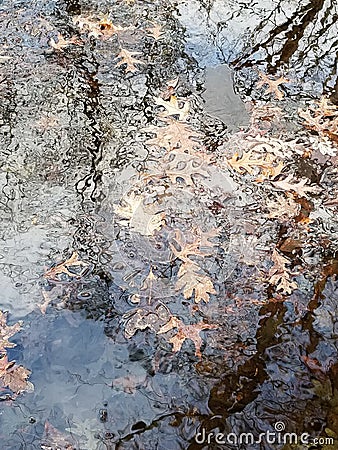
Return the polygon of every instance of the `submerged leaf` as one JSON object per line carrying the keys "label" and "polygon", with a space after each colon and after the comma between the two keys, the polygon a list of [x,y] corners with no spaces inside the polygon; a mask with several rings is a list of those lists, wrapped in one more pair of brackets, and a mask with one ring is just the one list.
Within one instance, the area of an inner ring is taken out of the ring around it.
{"label": "submerged leaf", "polygon": [[190,108],[190,103],[187,101],[182,102],[184,106],[180,107],[179,101],[176,96],[172,95],[169,101],[164,100],[160,97],[155,98],[155,103],[159,106],[163,106],[166,110],[167,111],[162,113],[162,116],[178,116],[179,120],[183,121],[187,118]]}
{"label": "submerged leaf", "polygon": [[169,322],[160,329],[157,334],[161,334],[166,333],[170,331],[175,328],[177,328],[177,333],[167,341],[173,344],[173,352],[177,352],[180,351],[183,344],[186,339],[192,340],[195,346],[195,355],[200,358],[202,357],[201,350],[202,340],[200,336],[200,332],[204,330],[210,329],[214,329],[218,328],[216,325],[208,324],[204,322],[200,322],[196,324],[186,325],[180,320],[176,317],[172,317]]}
{"label": "submerged leaf", "polygon": [[133,57],[142,53],[138,52],[132,52],[122,48],[116,58],[116,59],[120,59],[122,60],[116,63],[116,67],[118,67],[122,65],[126,65],[125,70],[126,73],[130,72],[134,73],[139,69],[134,65],[137,64],[145,64],[144,62]]}

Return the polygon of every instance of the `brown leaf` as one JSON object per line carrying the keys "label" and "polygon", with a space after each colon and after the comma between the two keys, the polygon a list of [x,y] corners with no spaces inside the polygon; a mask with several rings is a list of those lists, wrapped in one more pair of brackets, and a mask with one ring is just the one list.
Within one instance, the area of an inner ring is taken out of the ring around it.
{"label": "brown leaf", "polygon": [[7,313],[5,312],[0,311],[0,353],[6,352],[5,348],[12,348],[16,346],[16,344],[14,343],[9,342],[9,339],[21,329],[21,322],[19,322],[13,325],[9,326],[7,324]]}
{"label": "brown leaf", "polygon": [[195,355],[200,358],[202,357],[201,350],[202,340],[200,336],[200,332],[207,329],[214,329],[218,328],[216,325],[208,324],[204,322],[200,322],[196,324],[190,325],[186,325],[180,320],[176,317],[172,317],[169,322],[160,329],[157,334],[161,334],[166,333],[170,331],[175,328],[177,328],[177,334],[170,338],[169,342],[173,344],[173,352],[178,352],[181,348],[185,340],[188,339],[192,340],[195,346]]}
{"label": "brown leaf", "polygon": [[47,421],[45,423],[44,434],[41,445],[41,449],[46,450],[76,450],[76,448],[73,444],[73,440],[72,437],[61,432],[53,426]]}
{"label": "brown leaf", "polygon": [[257,168],[261,168],[260,178],[256,181],[262,181],[267,178],[273,178],[280,174],[284,166],[282,162],[279,162],[276,166],[272,166],[276,159],[273,156],[269,154],[262,158],[258,158],[257,156],[253,156],[252,151],[250,150],[247,152],[243,151],[242,155],[240,158],[237,152],[231,157],[233,158],[227,160],[228,164],[234,169],[238,172],[242,174],[246,172],[253,174]]}
{"label": "brown leaf", "polygon": [[62,52],[64,48],[68,47],[70,45],[82,45],[83,43],[82,41],[75,36],[74,36],[69,39],[65,39],[59,32],[58,35],[58,40],[59,41],[55,42],[54,38],[50,38],[49,45],[55,49],[60,51]]}
{"label": "brown leaf", "polygon": [[209,294],[216,294],[213,284],[210,278],[206,275],[202,273],[200,268],[198,265],[191,262],[186,262],[181,265],[178,274],[178,280],[176,284],[176,290],[183,290],[184,297],[187,299],[191,298],[194,294],[195,303],[198,303],[202,300],[208,304],[210,298]]}
{"label": "brown leaf", "polygon": [[[161,114],[163,117],[172,116],[178,116],[179,120],[183,121],[187,118],[190,108],[190,104],[188,101],[178,100],[176,96],[172,95],[169,101],[165,101],[160,97],[154,98],[156,105],[165,107],[166,111]],[[180,103],[182,103],[182,107],[180,107]]]}
{"label": "brown leaf", "polygon": [[199,229],[195,229],[186,240],[183,233],[180,229],[175,231],[175,235],[174,242],[178,245],[179,249],[177,249],[174,245],[170,243],[170,247],[175,256],[182,261],[187,262],[194,262],[188,256],[201,256],[203,257],[211,255],[210,249],[216,245],[216,244],[208,240],[217,236],[219,232],[217,229],[212,230],[208,232],[203,232]]}
{"label": "brown leaf", "polygon": [[265,93],[270,93],[274,94],[277,98],[279,100],[281,100],[284,96],[284,94],[278,87],[280,84],[289,83],[289,80],[283,77],[281,77],[275,80],[270,78],[266,75],[259,71],[259,75],[261,79],[257,84],[256,87],[259,88],[267,84],[268,88],[266,89]]}
{"label": "brown leaf", "polygon": [[269,211],[268,218],[286,219],[290,219],[298,215],[300,211],[301,207],[299,204],[294,201],[292,197],[288,197],[286,198],[279,194],[275,200],[267,200],[267,207]]}
{"label": "brown leaf", "polygon": [[287,258],[282,256],[275,248],[272,255],[272,260],[274,263],[269,272],[269,283],[276,286],[276,290],[288,294],[292,293],[293,289],[297,289],[298,286],[297,283],[291,280],[291,276],[286,266],[291,263]]}
{"label": "brown leaf", "polygon": [[102,37],[107,38],[111,37],[121,32],[124,32],[131,29],[130,27],[123,27],[113,24],[111,20],[106,16],[105,16],[100,19],[90,16],[79,15],[73,17],[73,22],[83,33],[88,31],[88,37],[92,36],[97,39]]}
{"label": "brown leaf", "polygon": [[7,354],[0,359],[0,383],[2,386],[10,388],[14,393],[18,394],[23,391],[30,391],[33,389],[33,385],[29,382],[27,380],[31,372],[27,369],[20,365],[20,366],[16,365],[14,361],[8,361]]}
{"label": "brown leaf", "polygon": [[307,179],[302,179],[298,181],[298,183],[294,181],[292,181],[293,177],[293,175],[289,175],[283,180],[273,182],[274,185],[279,188],[288,191],[293,191],[300,197],[307,197],[307,193],[309,192],[316,193],[320,192],[321,190],[318,186],[314,186],[312,187],[307,185],[307,184],[309,180]]}
{"label": "brown leaf", "polygon": [[[44,275],[44,277],[55,281],[60,281],[57,275],[65,274],[72,278],[80,278],[83,274],[84,271],[88,268],[88,264],[78,259],[78,254],[75,250],[70,258],[65,261],[58,264],[47,271]],[[69,269],[74,267],[81,267],[85,268],[78,273],[75,271],[70,271]]]}
{"label": "brown leaf", "polygon": [[116,59],[120,59],[122,60],[117,63],[116,62],[116,67],[118,67],[125,64],[126,65],[125,70],[126,73],[130,72],[134,73],[139,69],[134,65],[137,64],[145,64],[144,62],[135,58],[134,59],[134,55],[138,55],[142,53],[138,52],[132,52],[125,49],[121,48],[120,53],[117,55]]}
{"label": "brown leaf", "polygon": [[201,138],[201,134],[196,131],[191,129],[185,124],[171,118],[164,118],[164,120],[167,125],[163,127],[153,126],[149,126],[141,131],[156,133],[156,137],[146,141],[147,145],[162,147],[166,149],[169,152],[173,151],[192,154],[194,155],[198,153],[198,151],[204,147],[200,144]]}

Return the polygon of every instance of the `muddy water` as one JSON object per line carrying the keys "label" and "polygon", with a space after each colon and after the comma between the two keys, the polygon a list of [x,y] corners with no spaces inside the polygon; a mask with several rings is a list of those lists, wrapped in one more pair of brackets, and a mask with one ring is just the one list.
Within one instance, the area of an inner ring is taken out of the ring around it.
{"label": "muddy water", "polygon": [[[295,112],[299,102],[325,94],[336,100],[337,5],[331,1],[293,2],[230,2],[217,1],[137,2],[120,1],[3,2],[1,6],[0,63],[1,128],[0,175],[1,188],[0,309],[9,311],[9,322],[23,321],[22,331],[10,339],[18,345],[8,351],[10,358],[30,369],[34,392],[21,394],[13,401],[3,391],[0,406],[0,447],[8,450],[68,447],[59,438],[45,435],[46,421],[59,430],[75,449],[209,449],[228,448],[269,449],[310,448],[277,443],[252,444],[201,442],[203,433],[273,433],[278,422],[287,432],[315,436],[338,433],[337,411],[336,284],[335,240],[338,228],[332,210],[321,209],[301,255],[296,252],[294,266],[302,258],[310,269],[306,274],[296,273],[299,290],[284,298],[272,295],[261,276],[269,267],[268,251],[289,231],[262,217],[262,205],[267,194],[226,170],[212,166],[209,178],[197,177],[191,187],[167,186],[150,192],[156,214],[166,211],[166,223],[161,242],[141,233],[144,216],[134,216],[131,229],[124,227],[114,208],[128,195],[140,191],[138,174],[156,169],[158,156],[144,143],[148,138],[142,130],[157,121],[153,98],[166,88],[166,82],[179,76],[178,95],[190,99],[194,109],[192,123],[211,154],[222,155],[226,142],[241,143],[236,132],[249,125],[250,113],[243,102],[269,98],[256,88],[257,70],[290,77],[293,82],[285,87],[287,120],[282,131],[277,123],[275,137],[299,133]],[[177,271],[168,246],[174,229],[185,229],[187,221],[191,228],[221,228],[214,256],[206,259],[204,269],[215,281],[217,291],[208,304],[200,303],[198,312],[192,308],[193,302],[175,291]],[[203,320],[218,327],[202,332],[202,359],[196,357],[193,343],[186,340],[180,352],[174,353],[170,342],[156,334],[169,312],[189,324]],[[116,25],[136,27],[121,38],[87,36],[72,19],[81,14],[99,19],[107,15]],[[70,257],[75,250],[88,267],[81,277],[67,277],[56,283],[42,276],[49,267]],[[125,48],[140,52],[138,71],[128,74],[116,65],[121,39]],[[139,306],[145,315],[158,314],[154,328],[137,329],[135,315]],[[68,38],[75,36],[83,42],[58,50],[50,46],[51,38],[57,41],[59,33]],[[297,165],[300,174],[320,178],[324,166]],[[163,26],[163,35],[157,41],[143,30],[157,23]],[[152,268],[158,281],[144,290],[144,281]],[[301,358],[308,355],[322,368],[309,370]],[[326,168],[326,178],[330,183],[336,176]],[[309,206],[303,203],[303,215],[309,214]],[[135,303],[135,295],[141,295],[140,304]],[[326,188],[336,193],[333,183]],[[133,330],[127,338],[125,328]]]}

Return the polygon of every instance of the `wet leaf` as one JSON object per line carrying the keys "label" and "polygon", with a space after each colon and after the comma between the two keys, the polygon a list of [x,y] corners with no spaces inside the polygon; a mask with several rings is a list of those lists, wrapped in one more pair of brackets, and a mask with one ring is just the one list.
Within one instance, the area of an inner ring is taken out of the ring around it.
{"label": "wet leaf", "polygon": [[80,29],[82,33],[88,33],[88,37],[92,36],[97,39],[103,37],[111,37],[121,32],[124,32],[131,29],[130,27],[123,27],[116,25],[106,16],[101,17],[101,19],[91,16],[78,15],[73,17],[73,23]]}
{"label": "wet leaf", "polygon": [[192,340],[195,346],[195,355],[200,358],[202,357],[201,350],[202,340],[200,336],[200,332],[204,330],[210,329],[214,329],[218,328],[216,325],[208,324],[204,322],[200,322],[196,324],[190,325],[186,325],[180,320],[176,317],[172,317],[169,322],[160,329],[157,334],[161,334],[166,333],[170,331],[175,328],[177,328],[177,333],[172,337],[168,341],[173,344],[173,352],[177,352],[180,351],[182,346],[186,339]]}
{"label": "wet leaf", "polygon": [[11,389],[14,393],[18,394],[23,391],[30,391],[30,392],[34,389],[33,384],[27,381],[29,376],[32,372],[20,365],[15,364],[15,361],[8,361],[7,354],[0,359],[0,383],[3,387],[7,387]]}
{"label": "wet leaf", "polygon": [[[155,97],[155,101],[156,105],[165,107],[166,111],[161,114],[163,117],[170,116],[178,116],[178,120],[184,121],[187,117],[189,113],[190,109],[190,103],[187,101],[179,101],[176,96],[172,95],[169,101],[165,101],[160,97]],[[182,107],[180,107],[180,103],[182,103]]]}
{"label": "wet leaf", "polygon": [[146,28],[150,36],[152,36],[155,40],[159,40],[162,36],[164,32],[162,30],[162,26],[158,25],[159,24],[154,24],[153,27]]}
{"label": "wet leaf", "polygon": [[182,261],[187,262],[194,262],[188,256],[200,256],[204,257],[212,254],[211,250],[216,244],[210,241],[210,240],[218,235],[219,231],[220,230],[214,229],[207,232],[203,232],[199,229],[195,229],[191,234],[187,233],[187,238],[185,238],[184,233],[180,230],[175,230],[175,235],[174,242],[178,245],[179,249],[177,249],[174,245],[170,243],[170,247],[175,256]]}
{"label": "wet leaf", "polygon": [[119,223],[124,226],[128,226],[132,230],[146,236],[152,236],[155,232],[160,230],[165,223],[165,212],[151,212],[144,204],[144,195],[131,192],[123,198],[119,205],[112,205],[116,214],[125,219],[120,221]]}
{"label": "wet leaf", "polygon": [[72,437],[63,433],[50,424],[47,420],[45,423],[44,434],[41,445],[41,449],[46,450],[76,450],[76,447],[74,446]]}
{"label": "wet leaf", "polygon": [[137,64],[145,64],[144,62],[133,57],[136,55],[140,55],[142,53],[138,52],[132,52],[122,48],[116,58],[116,59],[120,59],[122,60],[116,63],[116,67],[118,67],[122,65],[126,65],[125,70],[126,73],[130,72],[134,73],[139,69],[134,65]]}
{"label": "wet leaf", "polygon": [[268,76],[261,72],[259,72],[259,75],[261,79],[262,80],[258,81],[256,87],[259,88],[265,85],[269,85],[265,92],[266,93],[271,93],[275,95],[278,100],[279,100],[283,99],[284,95],[284,93],[279,89],[279,85],[286,83],[289,83],[289,80],[283,77],[281,77],[275,80],[268,77]]}
{"label": "wet leaf", "polygon": [[169,321],[170,317],[170,311],[163,303],[159,303],[143,308],[139,308],[132,310],[123,315],[124,323],[124,327],[125,337],[129,339],[138,331],[143,331],[149,329],[154,332],[157,332],[163,325]]}
{"label": "wet leaf", "polygon": [[201,144],[200,145],[201,136],[198,132],[189,128],[186,124],[170,118],[163,119],[167,126],[149,126],[142,131],[155,133],[157,137],[146,140],[146,144],[152,146],[156,146],[164,148],[169,152],[173,151],[178,152],[193,154],[193,155],[200,154],[199,150],[203,148]]}
{"label": "wet leaf", "polygon": [[298,288],[297,283],[292,281],[291,276],[287,267],[285,267],[291,263],[287,258],[282,256],[275,248],[272,255],[272,260],[274,263],[269,272],[269,283],[276,286],[276,290],[286,294],[291,294],[293,290]]}
{"label": "wet leaf", "polygon": [[315,103],[315,106],[309,106],[308,110],[303,110],[299,108],[298,113],[300,117],[304,119],[304,126],[309,129],[315,131],[324,138],[328,138],[338,144],[338,109],[336,105],[331,104],[327,98],[322,97],[320,101]]}
{"label": "wet leaf", "polygon": [[190,262],[186,262],[181,265],[178,274],[178,280],[176,283],[176,290],[183,290],[184,297],[187,299],[191,298],[194,294],[195,303],[198,303],[203,300],[204,302],[208,303],[210,298],[210,294],[216,294],[212,281],[209,277],[201,272],[201,268],[196,264]]}
{"label": "wet leaf", "polygon": [[274,178],[281,173],[282,169],[284,168],[284,164],[280,161],[277,165],[273,166],[273,163],[275,163],[275,158],[270,154],[262,158],[253,155],[251,149],[247,152],[243,151],[242,155],[240,158],[237,152],[228,160],[228,164],[239,173],[244,174],[245,171],[252,175],[258,167],[261,169],[260,178],[255,181],[262,181],[267,178]]}
{"label": "wet leaf", "polygon": [[294,201],[292,197],[285,197],[279,194],[275,200],[268,200],[266,204],[269,211],[268,216],[269,218],[286,219],[290,219],[298,215],[300,211],[301,207],[299,204]]}
{"label": "wet leaf", "polygon": [[21,329],[21,322],[19,322],[13,325],[9,326],[7,324],[7,313],[5,312],[0,311],[0,353],[6,352],[5,348],[12,348],[16,346],[16,344],[14,343],[9,342],[9,339]]}
{"label": "wet leaf", "polygon": [[[70,258],[65,261],[58,264],[47,271],[43,276],[51,280],[60,281],[57,275],[66,275],[72,278],[80,278],[89,265],[86,263],[78,259],[78,254],[75,250]],[[81,267],[83,268],[79,273],[77,267]],[[68,270],[73,269],[74,270]]]}
{"label": "wet leaf", "polygon": [[307,193],[318,193],[322,189],[317,186],[308,186],[309,179],[302,179],[298,181],[293,180],[293,175],[289,175],[283,180],[273,182],[273,185],[281,189],[288,191],[293,191],[300,197],[307,197]]}
{"label": "wet leaf", "polygon": [[59,32],[58,35],[57,42],[55,42],[54,38],[50,38],[49,45],[55,49],[60,51],[62,52],[64,48],[66,48],[70,45],[83,45],[83,43],[80,39],[75,36],[74,36],[69,39],[65,39]]}

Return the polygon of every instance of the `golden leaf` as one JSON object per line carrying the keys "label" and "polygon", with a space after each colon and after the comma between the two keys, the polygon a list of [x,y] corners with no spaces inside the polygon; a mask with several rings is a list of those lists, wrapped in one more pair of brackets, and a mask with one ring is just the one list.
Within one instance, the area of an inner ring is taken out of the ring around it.
{"label": "golden leaf", "polygon": [[274,80],[270,78],[266,75],[259,71],[259,75],[261,79],[257,84],[256,87],[259,88],[267,84],[268,88],[266,89],[265,93],[272,93],[276,96],[278,100],[281,100],[284,96],[284,94],[278,87],[280,84],[289,83],[289,80],[283,77],[277,78],[279,79]]}
{"label": "golden leaf", "polygon": [[117,63],[116,62],[116,67],[118,67],[125,64],[126,66],[125,71],[126,73],[130,72],[134,73],[138,70],[135,64],[145,64],[144,62],[135,58],[134,59],[134,55],[138,55],[142,53],[138,52],[131,52],[125,49],[121,48],[121,52],[117,55],[116,59],[120,59],[122,60]]}
{"label": "golden leaf", "polygon": [[171,96],[169,101],[164,100],[160,97],[154,98],[155,100],[156,105],[161,106],[162,106],[167,110],[161,114],[161,115],[165,117],[168,116],[178,116],[179,120],[184,121],[188,115],[190,108],[190,103],[187,101],[182,101],[183,105],[184,106],[180,107],[179,101],[176,96],[172,95]]}
{"label": "golden leaf", "polygon": [[180,351],[185,340],[188,339],[192,340],[195,346],[195,355],[200,358],[202,357],[201,350],[202,340],[200,336],[200,332],[204,330],[210,329],[214,329],[218,328],[216,325],[208,324],[204,322],[200,322],[196,324],[186,325],[180,320],[176,317],[172,317],[169,322],[160,329],[157,334],[163,334],[168,332],[177,327],[177,334],[170,338],[168,341],[173,344],[173,352],[177,352]]}

